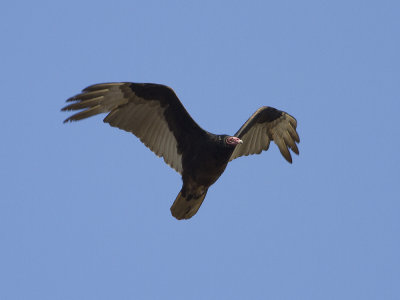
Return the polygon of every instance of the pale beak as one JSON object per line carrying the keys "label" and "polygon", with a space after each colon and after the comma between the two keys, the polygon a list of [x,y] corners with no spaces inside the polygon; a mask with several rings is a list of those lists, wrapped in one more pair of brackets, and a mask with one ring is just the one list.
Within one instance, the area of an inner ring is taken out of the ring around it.
{"label": "pale beak", "polygon": [[238,141],[239,144],[243,144],[243,142],[240,138]]}

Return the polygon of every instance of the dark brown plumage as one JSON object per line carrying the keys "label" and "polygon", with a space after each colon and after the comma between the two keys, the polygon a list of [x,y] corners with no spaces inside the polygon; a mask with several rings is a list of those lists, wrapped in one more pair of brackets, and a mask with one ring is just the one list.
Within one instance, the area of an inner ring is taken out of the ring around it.
{"label": "dark brown plumage", "polygon": [[223,173],[229,161],[241,156],[260,153],[268,149],[271,139],[275,142],[284,158],[291,164],[292,160],[289,148],[295,153],[299,154],[296,143],[301,142],[296,131],[297,122],[293,117],[282,111],[269,107],[261,107],[252,115],[233,137],[226,135],[216,135],[203,130],[190,116],[172,89],[163,85],[148,83],[109,83],[97,84],[87,87],[79,94],[68,99],[67,102],[74,102],[61,109],[64,111],[81,110],[64,121],[64,122],[81,120],[102,113],[109,113],[103,121],[113,126],[131,132],[135,135],[158,156],[163,157],[164,161],[182,175],[183,185],[181,190],[171,208],[172,215],[178,219],[188,219],[196,214],[204,199],[208,189]]}

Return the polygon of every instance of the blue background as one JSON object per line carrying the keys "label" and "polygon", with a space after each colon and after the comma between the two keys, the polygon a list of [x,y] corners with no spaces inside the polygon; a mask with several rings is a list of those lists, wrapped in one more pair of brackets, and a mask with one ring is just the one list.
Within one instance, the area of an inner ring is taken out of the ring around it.
{"label": "blue background", "polygon": [[[399,154],[400,5],[398,1],[311,1],[7,1],[0,11],[1,39],[1,58],[0,235],[0,299],[400,299],[400,231]],[[130,134],[101,123],[103,115],[73,124],[61,124],[68,114],[60,112],[65,100],[90,84],[111,81],[157,82],[172,86],[195,121],[210,132],[233,134],[259,106],[268,105],[287,111],[298,119],[300,156],[290,165],[281,156],[274,144],[264,154],[234,160],[220,179],[210,190],[198,214],[189,221],[177,221],[170,214],[169,208],[181,188],[181,177]]]}

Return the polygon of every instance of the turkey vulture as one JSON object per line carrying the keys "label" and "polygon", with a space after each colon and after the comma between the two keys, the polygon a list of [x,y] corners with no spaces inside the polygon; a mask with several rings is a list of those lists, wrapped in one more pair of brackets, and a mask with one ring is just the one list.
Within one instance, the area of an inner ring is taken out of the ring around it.
{"label": "turkey vulture", "polygon": [[188,219],[196,214],[204,199],[209,188],[223,173],[229,161],[241,156],[260,153],[264,150],[268,150],[271,139],[275,142],[284,158],[291,164],[292,160],[289,148],[295,153],[300,154],[297,145],[300,141],[296,128],[297,124],[296,119],[285,112],[266,106],[259,108],[244,124],[234,136],[213,134],[204,130],[193,120],[171,88],[161,84],[120,82],[121,83],[105,83],[92,85],[86,88],[79,94],[68,99],[67,102],[73,102],[62,108],[62,111],[81,110],[64,121],[64,122],[81,120],[102,113],[109,113],[103,121],[113,126],[132,133],[136,136],[151,150],[158,156],[163,158],[166,163],[182,175],[183,185],[171,208],[172,215],[179,220]]}

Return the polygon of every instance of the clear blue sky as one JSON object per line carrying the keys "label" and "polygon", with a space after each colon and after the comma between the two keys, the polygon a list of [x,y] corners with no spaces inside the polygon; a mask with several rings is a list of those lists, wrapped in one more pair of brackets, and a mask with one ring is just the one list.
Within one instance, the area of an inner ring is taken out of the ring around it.
{"label": "clear blue sky", "polygon": [[[0,12],[1,38],[0,80],[2,93],[0,168],[1,195],[0,210],[0,299],[373,299],[400,299],[400,157],[399,119],[400,105],[400,5],[398,1],[304,1],[6,1]],[[234,160],[220,179],[210,190],[198,214],[189,221],[177,221],[170,214],[169,208],[181,188],[181,177],[130,134],[104,124],[100,116],[74,124],[61,124],[68,114],[60,112],[65,100],[90,84],[110,81],[156,82],[172,86],[195,121],[210,132],[233,134],[259,106],[268,105],[284,110],[296,117],[301,138],[300,153],[291,166],[281,156],[275,145],[263,154]]]}

